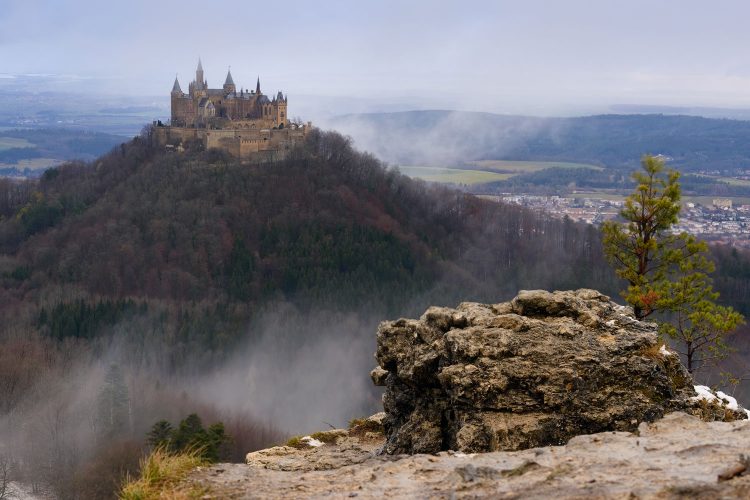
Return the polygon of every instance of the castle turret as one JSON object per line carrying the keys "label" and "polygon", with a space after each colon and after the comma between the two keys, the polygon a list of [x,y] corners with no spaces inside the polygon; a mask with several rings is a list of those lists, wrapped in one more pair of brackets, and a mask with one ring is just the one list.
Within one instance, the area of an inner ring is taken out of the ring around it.
{"label": "castle turret", "polygon": [[229,69],[227,75],[225,82],[223,86],[225,93],[236,93],[236,87],[233,80],[231,73],[231,69]]}
{"label": "castle turret", "polygon": [[174,96],[182,96],[183,93],[180,86],[177,76],[176,76],[171,93]]}

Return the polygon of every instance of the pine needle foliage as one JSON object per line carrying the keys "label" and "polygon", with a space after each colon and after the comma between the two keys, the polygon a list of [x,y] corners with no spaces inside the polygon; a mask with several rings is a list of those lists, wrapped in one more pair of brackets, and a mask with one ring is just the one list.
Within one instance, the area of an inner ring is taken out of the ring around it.
{"label": "pine needle foliage", "polygon": [[632,174],[637,187],[626,199],[620,215],[624,222],[608,221],[602,226],[604,253],[619,277],[627,282],[627,287],[622,293],[623,298],[632,306],[637,319],[642,320],[655,314],[660,326],[660,332],[676,341],[678,350],[685,356],[688,369],[691,373],[708,362],[717,361],[726,356],[730,350],[724,339],[732,331],[743,322],[743,317],[731,308],[717,305],[719,294],[714,291],[710,275],[714,270],[714,264],[708,258],[708,247],[706,243],[687,233],[677,233],[673,229],[679,218],[681,194],[678,171],[666,169],[662,158],[647,155],[642,158],[642,170]]}

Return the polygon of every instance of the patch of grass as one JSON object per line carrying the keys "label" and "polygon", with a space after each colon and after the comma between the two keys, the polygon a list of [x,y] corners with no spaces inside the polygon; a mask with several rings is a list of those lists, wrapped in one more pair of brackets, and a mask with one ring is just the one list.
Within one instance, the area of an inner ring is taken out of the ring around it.
{"label": "patch of grass", "polygon": [[335,431],[325,431],[321,432],[317,432],[310,435],[310,437],[326,444],[335,444],[339,436]]}
{"label": "patch of grass", "polygon": [[302,449],[307,447],[307,444],[302,441],[301,438],[303,436],[294,436],[287,440],[287,441],[284,446],[294,447],[292,448]]}
{"label": "patch of grass", "polygon": [[664,355],[661,351],[662,346],[666,345],[661,341],[657,341],[655,344],[642,348],[639,353],[641,355],[652,360],[659,361],[663,361]]}
{"label": "patch of grass", "polygon": [[309,444],[302,440],[302,436],[294,436],[288,440],[284,445],[298,449],[306,449],[310,447]]}
{"label": "patch of grass", "polygon": [[718,421],[735,421],[735,413],[727,407],[725,402],[717,398],[713,400],[709,401],[702,399],[699,400],[697,406],[693,407],[691,413],[696,416],[707,422]]}
{"label": "patch of grass", "polygon": [[123,487],[119,496],[120,500],[147,500],[164,498],[177,499],[183,499],[200,498],[207,491],[196,486],[184,489],[179,487],[180,482],[186,478],[189,472],[199,466],[208,464],[200,455],[200,450],[194,450],[178,454],[172,454],[162,448],[157,448],[140,461],[140,478],[128,480]]}
{"label": "patch of grass", "polygon": [[363,435],[369,432],[383,434],[384,432],[384,428],[382,424],[366,418],[356,418],[349,421],[349,429],[350,435]]}

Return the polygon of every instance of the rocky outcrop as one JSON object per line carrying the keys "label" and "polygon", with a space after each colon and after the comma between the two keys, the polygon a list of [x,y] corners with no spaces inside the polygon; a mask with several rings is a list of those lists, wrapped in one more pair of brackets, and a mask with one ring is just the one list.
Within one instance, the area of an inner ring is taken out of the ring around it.
{"label": "rocky outcrop", "polygon": [[522,291],[510,302],[495,304],[461,303],[456,309],[430,307],[419,320],[404,319],[380,324],[377,336],[377,367],[371,373],[374,383],[386,387],[383,402],[386,416],[383,422],[387,439],[383,449],[387,454],[408,453],[433,453],[443,450],[482,452],[564,444],[574,436],[605,431],[635,431],[641,422],[652,422],[672,411],[683,411],[708,420],[733,420],[747,418],[744,411],[696,396],[691,378],[676,355],[660,345],[654,324],[636,321],[630,309],[617,304],[597,291],[584,289],[564,292]]}

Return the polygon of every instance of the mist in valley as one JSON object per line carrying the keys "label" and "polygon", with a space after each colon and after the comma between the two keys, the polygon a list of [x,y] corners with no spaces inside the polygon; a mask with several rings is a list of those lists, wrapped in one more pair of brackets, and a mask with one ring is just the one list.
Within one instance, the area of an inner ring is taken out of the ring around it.
{"label": "mist in valley", "polygon": [[[335,427],[345,427],[350,419],[379,412],[379,393],[369,380],[369,370],[374,366],[375,330],[379,318],[331,310],[302,313],[290,304],[278,305],[256,320],[233,350],[208,363],[201,352],[192,352],[175,371],[168,368],[166,346],[157,339],[143,341],[128,334],[130,325],[117,325],[89,346],[72,342],[62,345],[23,336],[4,339],[2,361],[9,370],[12,363],[24,363],[28,370],[45,372],[27,376],[38,379],[5,405],[10,411],[0,416],[0,458],[10,465],[10,477],[39,493],[52,493],[62,498],[104,498],[124,471],[136,469],[149,428],[159,420],[168,420],[175,428],[180,420],[196,412],[206,425],[222,421],[231,440],[222,452],[225,460],[242,461],[246,452],[284,442],[290,436]],[[24,381],[1,377],[5,394],[15,394],[8,384],[24,385]]]}

